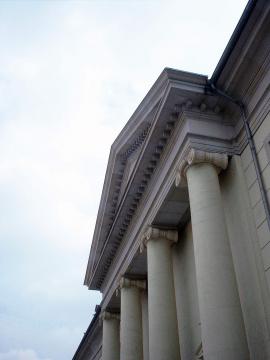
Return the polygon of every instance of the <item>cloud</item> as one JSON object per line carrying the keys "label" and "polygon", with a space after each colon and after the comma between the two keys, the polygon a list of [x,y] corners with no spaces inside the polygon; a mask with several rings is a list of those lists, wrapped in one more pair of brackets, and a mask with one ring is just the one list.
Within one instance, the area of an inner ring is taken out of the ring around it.
{"label": "cloud", "polygon": [[28,349],[26,350],[11,350],[7,352],[3,353],[0,353],[0,360],[51,360],[48,358],[42,358],[38,356],[34,350]]}

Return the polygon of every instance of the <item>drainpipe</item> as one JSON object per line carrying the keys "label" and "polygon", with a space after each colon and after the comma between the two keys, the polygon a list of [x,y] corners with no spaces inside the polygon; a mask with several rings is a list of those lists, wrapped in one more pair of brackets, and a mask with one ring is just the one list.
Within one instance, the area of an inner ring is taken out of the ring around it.
{"label": "drainpipe", "polygon": [[266,215],[269,231],[270,229],[270,207],[267,195],[267,193],[262,176],[257,154],[254,141],[253,135],[247,118],[247,114],[245,106],[242,101],[237,100],[225,92],[217,88],[211,78],[208,82],[206,91],[210,90],[211,92],[220,96],[237,105],[240,109],[241,113],[241,117],[245,131],[249,147],[250,147],[252,158],[254,165],[258,182],[259,187]]}

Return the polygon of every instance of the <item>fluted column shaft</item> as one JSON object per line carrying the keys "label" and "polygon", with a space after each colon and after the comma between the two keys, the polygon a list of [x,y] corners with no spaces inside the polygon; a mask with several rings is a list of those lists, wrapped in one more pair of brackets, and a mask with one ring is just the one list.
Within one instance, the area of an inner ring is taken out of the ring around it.
{"label": "fluted column shaft", "polygon": [[121,293],[121,310],[120,333],[120,360],[143,360],[143,344],[142,321],[141,298],[140,290],[145,288],[145,283],[142,281],[138,281],[122,278],[120,283]]}
{"label": "fluted column shaft", "polygon": [[195,259],[202,333],[204,360],[228,360],[248,360],[249,356],[240,302],[226,225],[218,176],[218,169],[227,167],[227,159],[225,155],[206,153],[192,150],[188,157],[185,171],[188,184],[192,225]]}
{"label": "fluted column shaft", "polygon": [[120,356],[120,348],[119,319],[119,315],[113,314],[108,312],[104,312],[102,315],[103,327],[102,350],[102,360],[119,360]]}
{"label": "fluted column shaft", "polygon": [[147,245],[148,275],[148,300],[149,322],[149,356],[150,360],[180,360],[180,350],[178,334],[175,293],[174,285],[171,246],[173,241],[177,241],[177,231],[162,231],[158,229],[150,227],[144,236],[143,240]]}

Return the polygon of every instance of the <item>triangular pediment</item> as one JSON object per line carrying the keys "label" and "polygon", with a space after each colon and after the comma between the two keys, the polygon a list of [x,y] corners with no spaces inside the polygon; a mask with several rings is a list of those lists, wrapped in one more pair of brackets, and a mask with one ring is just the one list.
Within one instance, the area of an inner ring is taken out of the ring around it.
{"label": "triangular pediment", "polygon": [[[159,77],[112,145],[105,178],[90,254],[85,280],[85,284],[94,289],[99,287],[103,280],[102,273],[105,267],[102,262],[102,270],[97,270],[101,265],[101,258],[106,258],[106,253],[111,254],[115,252],[136,209],[137,204],[158,161],[160,155],[173,127],[175,119],[173,119],[175,104],[179,103],[188,102],[190,98],[199,98],[203,95],[207,77],[200,75],[188,73],[171,69],[165,69]],[[106,266],[110,265],[109,259]],[[109,240],[113,238],[113,243]]]}

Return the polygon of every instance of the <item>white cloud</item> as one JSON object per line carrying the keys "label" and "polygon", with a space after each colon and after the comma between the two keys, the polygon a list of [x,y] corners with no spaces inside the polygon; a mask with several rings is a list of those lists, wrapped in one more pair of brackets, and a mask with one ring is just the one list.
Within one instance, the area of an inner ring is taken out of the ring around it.
{"label": "white cloud", "polygon": [[4,353],[0,353],[0,360],[51,360],[48,358],[42,358],[38,356],[34,350],[26,349],[28,350],[11,350],[7,352]]}

